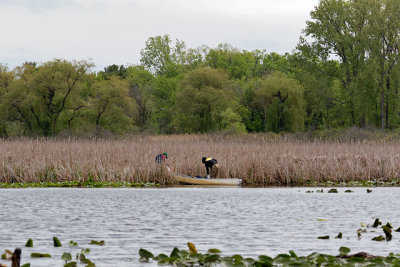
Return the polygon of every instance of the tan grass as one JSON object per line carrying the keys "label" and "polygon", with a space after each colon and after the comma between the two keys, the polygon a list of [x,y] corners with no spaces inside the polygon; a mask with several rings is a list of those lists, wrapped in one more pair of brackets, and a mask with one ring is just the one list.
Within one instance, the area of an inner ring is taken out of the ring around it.
{"label": "tan grass", "polygon": [[400,143],[371,141],[365,142],[309,142],[273,140],[267,135],[249,135],[240,136],[202,135],[138,136],[117,140],[50,140],[38,139],[0,140],[0,182],[10,182],[15,181],[26,182],[75,180],[149,182],[158,182],[162,184],[174,183],[172,177],[161,171],[159,165],[155,164],[154,158],[158,153],[167,152],[169,156],[168,163],[178,173],[193,175],[205,175],[205,169],[201,161],[202,156],[214,156],[220,163],[219,177],[240,177],[248,184],[280,185],[301,184],[308,180],[315,181],[333,181],[370,180],[389,181],[400,177]]}

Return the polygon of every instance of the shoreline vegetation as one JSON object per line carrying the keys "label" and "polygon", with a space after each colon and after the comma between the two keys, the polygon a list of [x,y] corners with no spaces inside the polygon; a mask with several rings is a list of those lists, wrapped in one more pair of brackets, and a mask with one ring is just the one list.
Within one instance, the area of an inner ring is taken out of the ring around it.
{"label": "shoreline vegetation", "polygon": [[177,185],[173,175],[154,161],[156,155],[166,151],[169,156],[167,163],[172,167],[173,172],[197,176],[206,174],[200,159],[204,156],[212,156],[220,162],[219,178],[242,178],[244,186],[388,186],[399,185],[400,169],[400,141],[396,139],[389,139],[387,134],[378,138],[357,139],[351,138],[329,139],[311,139],[290,134],[247,134],[239,135],[205,134],[203,135],[139,135],[121,138],[105,139],[94,138],[90,139],[69,138],[65,139],[0,139],[0,187],[23,187],[27,186],[52,187],[129,187]]}

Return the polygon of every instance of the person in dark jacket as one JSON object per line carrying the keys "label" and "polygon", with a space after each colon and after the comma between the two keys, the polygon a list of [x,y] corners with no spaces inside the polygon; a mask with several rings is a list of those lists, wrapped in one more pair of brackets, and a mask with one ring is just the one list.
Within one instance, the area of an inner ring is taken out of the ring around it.
{"label": "person in dark jacket", "polygon": [[155,161],[158,163],[162,163],[166,161],[165,160],[168,158],[168,154],[164,152],[165,153],[160,154],[155,157]]}
{"label": "person in dark jacket", "polygon": [[214,172],[212,176],[217,176],[218,172],[219,164],[218,166],[218,161],[216,159],[209,157],[203,157],[202,159],[202,163],[205,164],[207,174],[207,178],[210,178],[210,174],[214,169],[215,171],[215,175],[214,175]]}

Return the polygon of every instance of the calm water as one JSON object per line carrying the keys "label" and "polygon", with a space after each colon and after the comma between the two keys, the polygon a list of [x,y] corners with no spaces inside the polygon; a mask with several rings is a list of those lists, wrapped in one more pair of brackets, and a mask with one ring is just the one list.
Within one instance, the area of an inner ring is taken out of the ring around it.
{"label": "calm water", "polygon": [[[2,254],[6,248],[14,251],[14,247],[22,247],[22,263],[30,262],[32,267],[41,266],[62,266],[61,253],[70,251],[74,256],[82,248],[90,248],[91,252],[88,257],[98,266],[140,266],[138,259],[138,248],[145,248],[155,253],[169,253],[176,246],[182,249],[187,249],[186,242],[193,242],[201,253],[210,248],[219,248],[226,255],[240,254],[244,256],[255,257],[262,254],[274,256],[292,249],[299,255],[307,255],[315,251],[337,255],[339,246],[348,246],[353,252],[364,251],[380,255],[386,255],[390,252],[400,253],[400,233],[394,233],[392,242],[373,242],[370,238],[384,233],[379,227],[375,233],[365,233],[359,241],[356,232],[361,227],[359,223],[372,224],[375,217],[379,217],[383,223],[390,221],[395,228],[400,227],[400,188],[373,188],[373,193],[367,194],[365,188],[352,188],[354,194],[344,193],[345,188],[339,188],[339,194],[310,194],[304,193],[310,188],[178,188],[156,189],[77,189],[48,188],[44,189],[10,189],[0,190],[0,249]],[[50,253],[53,257],[49,259],[30,259],[30,252]],[[57,236],[63,244],[63,248],[54,248],[52,244],[52,236]],[[105,247],[87,245],[92,240],[105,240]],[[33,238],[34,248],[23,248],[28,238]],[[79,248],[69,248],[67,243],[71,240],[78,242]],[[322,235],[331,235],[331,240],[319,240],[315,238]],[[333,239],[339,232],[343,232],[343,239]]]}

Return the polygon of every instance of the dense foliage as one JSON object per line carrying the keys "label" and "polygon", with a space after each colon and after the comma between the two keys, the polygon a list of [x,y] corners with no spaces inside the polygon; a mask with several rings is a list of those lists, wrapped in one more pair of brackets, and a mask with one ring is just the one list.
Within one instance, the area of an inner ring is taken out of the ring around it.
{"label": "dense foliage", "polygon": [[112,65],[97,73],[92,71],[93,64],[85,61],[71,62],[59,59],[43,63],[27,62],[11,70],[5,65],[0,65],[0,136],[42,136],[96,134],[112,133],[121,134],[135,132],[160,133],[200,133],[221,131],[237,133],[250,132],[296,132],[315,129],[322,130],[356,126],[386,129],[394,129],[400,127],[400,52],[400,2],[396,0],[321,0],[313,11],[296,49],[290,54],[281,55],[263,50],[248,51],[235,48],[228,44],[221,44],[214,48],[207,47],[187,48],[185,42],[171,39],[169,35],[150,37],[141,52],[141,66],[122,66]]}

